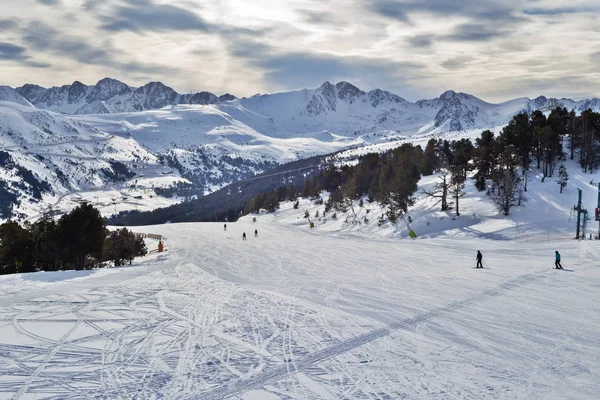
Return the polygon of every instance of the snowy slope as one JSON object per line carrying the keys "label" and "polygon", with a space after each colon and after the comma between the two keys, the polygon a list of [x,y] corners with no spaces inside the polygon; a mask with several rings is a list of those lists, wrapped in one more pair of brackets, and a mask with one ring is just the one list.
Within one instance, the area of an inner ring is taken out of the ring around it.
{"label": "snowy slope", "polygon": [[[138,228],[142,231],[166,234],[168,251],[163,256],[151,256],[131,267],[104,270],[0,276],[0,347],[3,356],[0,365],[0,398],[168,398],[213,400],[230,399],[447,399],[504,399],[508,398],[593,399],[600,390],[600,312],[598,288],[600,255],[595,242],[554,241],[539,244],[466,238],[407,240],[373,240],[344,234],[338,236],[265,222],[261,216],[255,224],[248,220],[229,224],[225,233],[221,224],[177,224]],[[551,271],[554,249],[560,249],[568,271]],[[473,270],[476,249],[482,250],[488,270]],[[242,231],[249,234],[248,241],[241,241]],[[258,239],[249,233],[259,229]]]}
{"label": "snowy slope", "polygon": [[29,107],[33,107],[33,105],[23,97],[16,91],[10,87],[6,86],[0,86],[0,101],[8,102],[12,102],[18,104]]}
{"label": "snowy slope", "polygon": [[[442,213],[436,199],[429,198],[423,191],[431,192],[438,179],[437,175],[422,177],[418,184],[414,205],[410,207],[406,217],[411,219],[410,228],[421,238],[482,238],[518,241],[545,242],[576,237],[576,214],[573,209],[578,199],[578,189],[582,190],[582,206],[589,211],[590,219],[587,223],[586,236],[599,234],[599,224],[594,220],[594,210],[597,206],[600,171],[592,174],[582,172],[577,161],[566,160],[564,164],[569,175],[568,186],[560,193],[557,177],[549,178],[542,182],[543,175],[534,169],[529,175],[528,190],[525,194],[526,200],[521,206],[513,208],[509,216],[501,215],[487,194],[476,190],[473,179],[467,179],[464,196],[459,201],[461,216],[456,216],[454,209]],[[409,228],[403,221],[395,225],[388,222],[379,227],[378,220],[385,212],[385,208],[376,203],[369,203],[365,197],[361,208],[359,199],[355,201],[352,208],[344,212],[332,210],[324,216],[324,206],[308,199],[300,199],[300,208],[294,211],[292,202],[281,203],[281,209],[271,214],[262,211],[261,217],[271,223],[308,229],[309,221],[314,223],[316,232],[331,234],[348,234],[372,238],[408,238]],[[341,164],[350,163],[365,150],[358,149],[336,154],[337,162]],[[381,146],[370,146],[369,151],[386,149]],[[325,202],[329,196],[324,191],[321,196]],[[304,218],[305,211],[310,212],[310,220]],[[415,144],[425,144],[416,139]],[[318,211],[320,217],[314,217]]]}
{"label": "snowy slope", "polygon": [[[11,215],[25,217],[38,214],[50,206],[58,206],[65,196],[83,191],[124,189],[133,184],[129,178],[142,171],[150,171],[158,175],[164,170],[171,171],[168,167],[162,165],[156,156],[149,152],[132,139],[107,134],[92,126],[70,118],[50,112],[7,102],[0,102],[0,149],[2,166],[0,173],[1,188],[3,195],[0,219],[6,219]],[[10,201],[16,195],[16,201]]]}

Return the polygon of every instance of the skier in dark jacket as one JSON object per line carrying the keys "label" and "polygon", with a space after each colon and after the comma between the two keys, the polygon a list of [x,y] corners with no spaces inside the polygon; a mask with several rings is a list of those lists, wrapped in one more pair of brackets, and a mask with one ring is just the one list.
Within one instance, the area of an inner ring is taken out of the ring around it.
{"label": "skier in dark jacket", "polygon": [[254,236],[254,237],[258,237],[258,233],[257,229],[255,229]]}
{"label": "skier in dark jacket", "polygon": [[557,251],[555,251],[555,268],[558,269],[564,269],[561,264],[560,262],[561,260],[561,256],[559,252]]}
{"label": "skier in dark jacket", "polygon": [[224,224],[224,231],[228,230],[227,229],[227,224]]}
{"label": "skier in dark jacket", "polygon": [[483,268],[482,261],[482,254],[478,249],[476,259],[477,260],[477,264],[476,268]]}
{"label": "skier in dark jacket", "polygon": [[243,234],[242,238],[245,242],[246,238],[246,235],[244,231]]}

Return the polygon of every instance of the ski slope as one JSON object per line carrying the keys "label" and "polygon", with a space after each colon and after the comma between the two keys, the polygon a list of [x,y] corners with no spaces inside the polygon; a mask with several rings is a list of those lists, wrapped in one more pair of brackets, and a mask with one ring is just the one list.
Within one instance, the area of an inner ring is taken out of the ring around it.
{"label": "ski slope", "polygon": [[[537,244],[469,237],[442,237],[413,240],[372,239],[351,234],[314,231],[260,216],[254,224],[248,217],[223,229],[223,224],[195,223],[141,227],[136,230],[166,235],[167,253],[150,255],[133,266],[93,271],[45,273],[0,276],[0,398],[23,399],[115,398],[228,399],[592,399],[600,392],[600,253],[598,242],[564,240]],[[554,250],[561,251],[567,271],[552,270]],[[474,270],[476,250],[482,251],[487,269]],[[248,235],[248,241],[241,241],[242,231]]]}

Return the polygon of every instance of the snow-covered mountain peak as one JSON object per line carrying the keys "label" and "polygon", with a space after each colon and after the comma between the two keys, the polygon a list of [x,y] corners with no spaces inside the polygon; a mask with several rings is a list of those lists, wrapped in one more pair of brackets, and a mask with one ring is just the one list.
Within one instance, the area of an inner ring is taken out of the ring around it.
{"label": "snow-covered mountain peak", "polygon": [[377,107],[381,103],[387,101],[393,103],[409,103],[405,99],[390,92],[379,89],[375,89],[368,92],[369,103],[374,107]]}
{"label": "snow-covered mountain peak", "polygon": [[87,99],[89,102],[96,101],[106,101],[115,96],[124,94],[131,91],[130,87],[124,83],[118,80],[106,77],[97,82],[96,84],[90,92]]}
{"label": "snow-covered mountain peak", "polygon": [[68,88],[68,95],[67,99],[69,103],[75,103],[79,101],[87,95],[87,91],[88,87],[79,81],[74,81]]}
{"label": "snow-covered mountain peak", "polygon": [[356,100],[356,98],[366,93],[355,86],[345,81],[341,81],[335,85],[337,91],[338,99],[345,100],[351,103]]}
{"label": "snow-covered mountain peak", "polygon": [[34,104],[49,90],[41,86],[34,84],[30,84],[28,83],[24,85],[15,89],[17,92],[31,103]]}
{"label": "snow-covered mountain peak", "polygon": [[236,99],[236,96],[233,95],[229,93],[226,93],[226,94],[219,96],[218,99],[221,102],[227,101],[231,101]]}
{"label": "snow-covered mountain peak", "polygon": [[206,105],[218,103],[219,99],[214,93],[204,91],[200,92],[190,95],[189,99],[185,99],[188,101],[181,101],[183,102],[191,104]]}
{"label": "snow-covered mountain peak", "polygon": [[5,101],[14,103],[29,107],[35,107],[22,96],[14,89],[8,86],[0,86],[0,101]]}
{"label": "snow-covered mountain peak", "polygon": [[449,100],[454,98],[457,94],[458,93],[453,90],[446,90],[446,91],[442,93],[439,97],[439,100]]}

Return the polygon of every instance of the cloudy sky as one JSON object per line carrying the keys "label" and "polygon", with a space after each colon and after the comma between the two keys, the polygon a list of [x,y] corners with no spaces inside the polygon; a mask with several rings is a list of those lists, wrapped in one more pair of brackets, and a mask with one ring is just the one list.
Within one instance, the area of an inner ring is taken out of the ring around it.
{"label": "cloudy sky", "polygon": [[446,89],[468,92],[493,102],[521,96],[600,97],[600,0],[333,0],[0,0],[0,84],[16,86],[31,82],[47,86],[66,84],[76,79],[90,85],[108,75],[134,86],[158,79],[180,92],[207,90],[220,94],[227,92],[240,96],[318,86],[324,81],[348,80],[366,91],[380,86],[410,100],[437,96]]}

